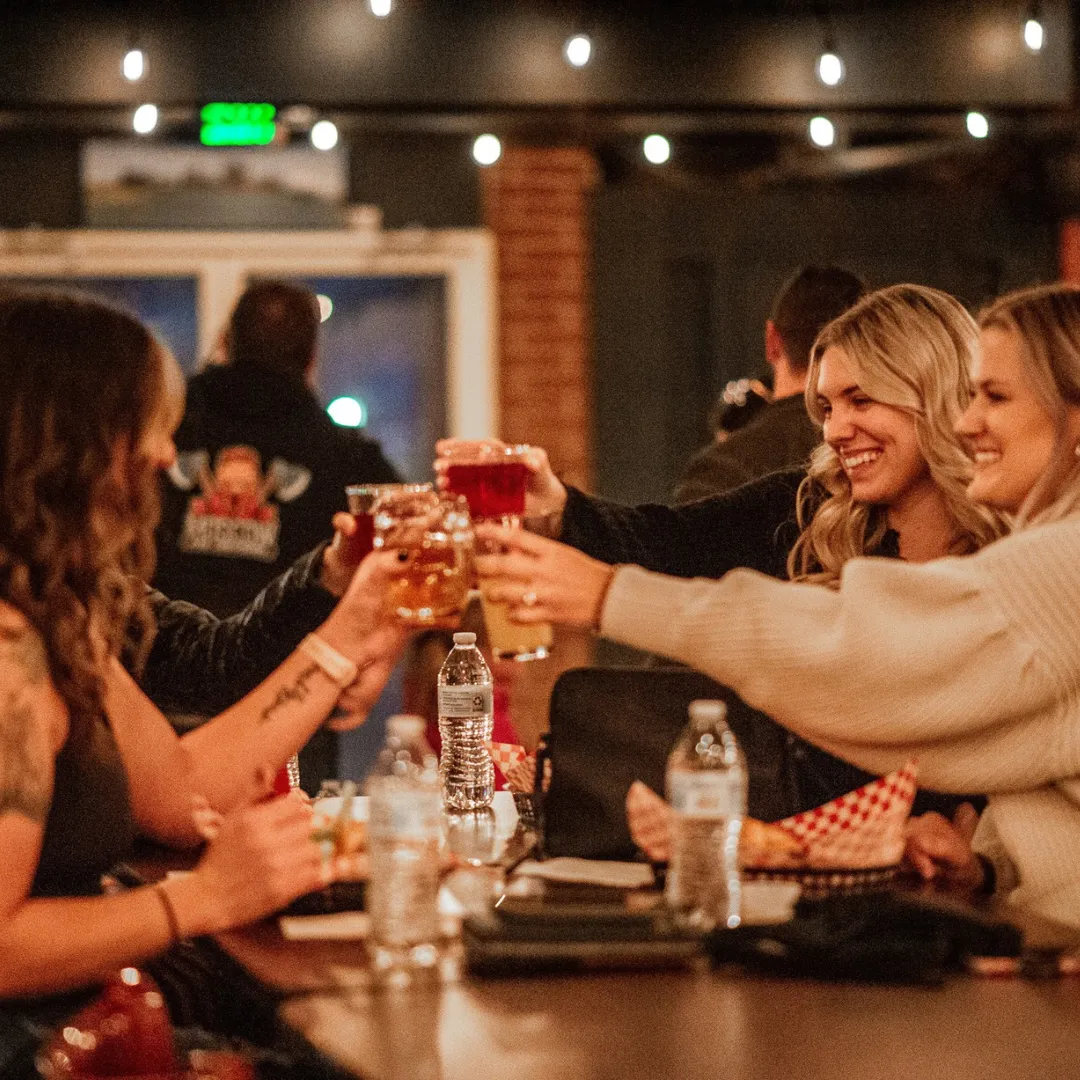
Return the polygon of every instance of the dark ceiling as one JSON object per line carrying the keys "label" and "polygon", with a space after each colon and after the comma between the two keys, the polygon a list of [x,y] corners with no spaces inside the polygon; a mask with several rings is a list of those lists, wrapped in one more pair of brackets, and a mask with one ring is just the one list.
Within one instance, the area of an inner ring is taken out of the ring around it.
{"label": "dark ceiling", "polygon": [[[983,153],[965,131],[965,112],[974,107],[987,113],[1005,171],[1038,149],[1041,173],[1071,178],[1073,147],[1080,144],[1074,89],[1073,11],[1063,0],[805,0],[601,3],[596,0],[396,0],[389,18],[374,18],[366,0],[226,0],[217,3],[42,0],[0,6],[0,129],[85,134],[129,133],[133,106],[150,100],[161,108],[157,139],[194,140],[199,107],[211,100],[268,101],[278,106],[285,137],[304,138],[314,117],[333,118],[346,139],[400,135],[462,138],[490,130],[512,140],[590,143],[611,173],[639,167],[640,136],[657,130],[680,141],[680,183],[726,173],[761,182],[778,175],[824,176],[914,167],[938,168],[961,157],[978,170]],[[814,61],[829,41],[846,63],[846,79],[833,89],[817,81]],[[836,124],[837,145],[825,155],[807,145],[807,121],[820,111]],[[588,32],[594,44],[593,60],[582,70],[566,64],[562,44],[575,32]],[[149,71],[141,83],[124,82],[120,57],[133,42],[146,51]],[[1020,28],[1035,9],[1045,28],[1045,47],[1036,54],[1024,48]]]}

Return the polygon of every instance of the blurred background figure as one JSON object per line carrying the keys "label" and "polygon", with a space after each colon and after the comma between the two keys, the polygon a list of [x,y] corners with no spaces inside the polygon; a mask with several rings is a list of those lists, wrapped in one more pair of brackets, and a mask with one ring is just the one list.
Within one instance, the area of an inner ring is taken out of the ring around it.
{"label": "blurred background figure", "polygon": [[[243,608],[267,583],[328,536],[333,512],[347,509],[344,487],[351,483],[397,482],[399,475],[376,442],[355,429],[338,427],[325,412],[310,386],[316,362],[320,313],[316,295],[304,287],[284,281],[264,280],[250,285],[237,302],[222,341],[225,363],[209,367],[188,381],[186,412],[176,437],[178,457],[162,482],[163,512],[158,537],[158,567],[154,584],[173,599],[188,600],[223,617]],[[303,786],[316,791],[322,780],[337,776],[337,735],[321,729],[300,755]]]}
{"label": "blurred background figure", "polygon": [[730,381],[714,404],[709,415],[709,426],[713,433],[714,444],[724,443],[734,432],[746,427],[773,399],[771,373],[761,378],[745,377]]}
{"label": "blurred background figure", "polygon": [[[674,490],[674,501],[683,503],[726,491],[772,472],[805,465],[813,448],[820,442],[820,432],[807,415],[803,400],[811,347],[822,328],[853,305],[866,291],[860,278],[842,268],[806,266],[789,278],[777,295],[765,325],[765,355],[772,379],[772,397],[764,400],[753,390],[760,404],[749,406],[757,411],[723,439],[717,439],[694,455]],[[748,383],[741,406],[735,396],[727,404],[746,410],[752,388]]]}

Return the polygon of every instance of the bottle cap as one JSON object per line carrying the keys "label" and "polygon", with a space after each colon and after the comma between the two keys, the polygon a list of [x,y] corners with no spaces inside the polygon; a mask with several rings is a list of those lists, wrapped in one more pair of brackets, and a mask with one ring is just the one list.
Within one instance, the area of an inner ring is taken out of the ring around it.
{"label": "bottle cap", "polygon": [[387,734],[406,740],[414,739],[423,733],[426,728],[426,722],[421,716],[405,714],[392,715],[387,722]]}
{"label": "bottle cap", "polygon": [[727,710],[726,703],[721,700],[699,699],[691,702],[688,708],[690,720],[697,724],[726,722]]}
{"label": "bottle cap", "polygon": [[455,632],[453,636],[454,645],[475,645],[476,639],[476,634],[472,632]]}

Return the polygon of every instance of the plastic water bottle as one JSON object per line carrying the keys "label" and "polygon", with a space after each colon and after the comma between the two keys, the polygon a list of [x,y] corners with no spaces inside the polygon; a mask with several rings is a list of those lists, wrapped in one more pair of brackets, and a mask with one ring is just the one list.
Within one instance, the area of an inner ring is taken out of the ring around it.
{"label": "plastic water bottle", "polygon": [[438,905],[442,810],[435,756],[424,738],[425,720],[415,716],[394,716],[389,719],[387,739],[366,788],[370,797],[368,830],[371,867],[367,903],[371,924],[372,960],[377,977],[393,985],[407,984],[418,970],[437,968],[442,954],[442,938]]}
{"label": "plastic water bottle", "polygon": [[727,709],[723,701],[697,700],[689,705],[689,723],[672,751],[667,764],[667,795],[673,809],[672,855],[668,870],[665,898],[679,922],[691,929],[706,931],[718,926],[736,927],[740,922],[741,891],[738,860],[738,844],[746,806],[747,775],[744,757],[726,721]]}
{"label": "plastic water bottle", "polygon": [[475,644],[475,633],[459,632],[454,634],[454,646],[439,672],[437,692],[440,736],[442,745],[439,769],[445,806],[451,810],[472,810],[491,805],[494,794],[494,768],[487,745],[493,733],[493,683],[490,669]]}

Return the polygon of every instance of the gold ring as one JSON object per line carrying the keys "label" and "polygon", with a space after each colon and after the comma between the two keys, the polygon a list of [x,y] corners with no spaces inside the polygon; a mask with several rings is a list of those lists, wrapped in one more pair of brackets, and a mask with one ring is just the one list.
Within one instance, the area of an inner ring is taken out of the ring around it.
{"label": "gold ring", "polygon": [[536,592],[533,590],[524,591],[520,601],[521,605],[528,608],[534,607],[537,603],[538,599]]}

